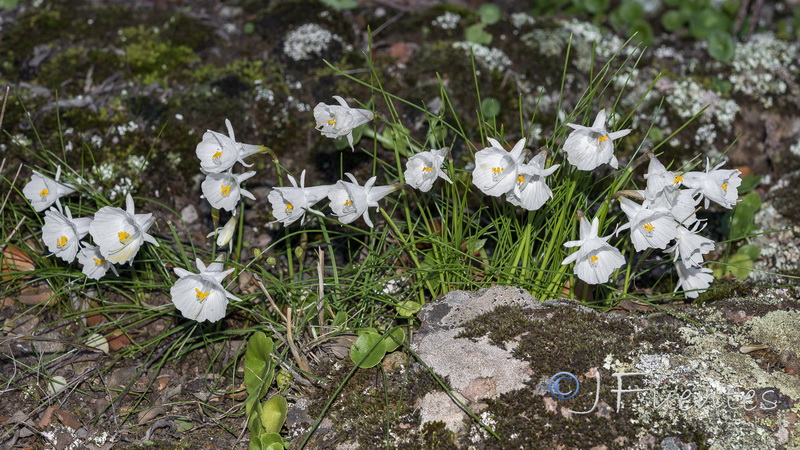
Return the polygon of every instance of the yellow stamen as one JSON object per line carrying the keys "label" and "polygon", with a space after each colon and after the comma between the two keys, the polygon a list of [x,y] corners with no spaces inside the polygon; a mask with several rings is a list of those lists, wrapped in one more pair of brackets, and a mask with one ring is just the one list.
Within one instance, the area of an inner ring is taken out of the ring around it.
{"label": "yellow stamen", "polygon": [[347,207],[348,206],[352,205],[353,203],[353,201],[351,200],[347,200],[344,204],[343,206]]}
{"label": "yellow stamen", "polygon": [[231,188],[231,185],[222,185],[221,188],[221,194],[224,196],[228,196]]}
{"label": "yellow stamen", "polygon": [[607,141],[608,139],[608,135],[603,135],[598,138],[598,141],[603,142]]}
{"label": "yellow stamen", "polygon": [[56,243],[57,243],[57,247],[61,249],[67,245],[68,239],[67,237],[62,235],[59,239],[58,237]]}
{"label": "yellow stamen", "polygon": [[196,294],[196,298],[198,302],[202,302],[203,301],[207,298],[211,291],[203,292],[198,289],[199,288],[195,288]]}
{"label": "yellow stamen", "polygon": [[523,184],[525,180],[523,175],[518,175],[517,182],[519,184]]}
{"label": "yellow stamen", "polygon": [[726,182],[721,185],[722,190],[725,192],[727,192],[728,188],[728,183]]}
{"label": "yellow stamen", "polygon": [[434,170],[432,167],[426,167],[428,166],[422,168],[422,170],[423,172],[428,173]]}
{"label": "yellow stamen", "polygon": [[501,172],[505,169],[501,167],[493,167],[492,169],[493,173],[498,174],[503,173]]}
{"label": "yellow stamen", "polygon": [[219,150],[212,155],[212,159],[216,160],[222,157],[223,153],[221,150]]}
{"label": "yellow stamen", "polygon": [[649,233],[656,229],[655,228],[652,224],[653,223],[647,223],[643,224],[643,229],[644,227],[645,231]]}
{"label": "yellow stamen", "polygon": [[120,243],[124,244],[128,244],[131,240],[131,235],[128,233],[124,231],[120,231],[119,233],[118,231],[118,236]]}
{"label": "yellow stamen", "polygon": [[97,266],[101,266],[106,261],[103,259],[93,258]]}
{"label": "yellow stamen", "polygon": [[593,256],[589,256],[591,257],[589,258],[591,263],[597,263],[598,259],[599,259],[598,256],[594,255]]}
{"label": "yellow stamen", "polygon": [[679,175],[677,176],[676,176],[673,182],[675,184],[679,183],[684,181],[683,177]]}
{"label": "yellow stamen", "polygon": [[46,196],[47,197],[49,193],[48,189],[44,188],[46,189],[42,189],[39,194],[42,199],[42,200],[46,200]]}
{"label": "yellow stamen", "polygon": [[330,125],[335,126],[336,122],[335,116],[334,118],[333,118],[329,120],[327,120],[327,123]]}
{"label": "yellow stamen", "polygon": [[286,210],[289,211],[293,210],[294,208],[293,204],[289,203],[286,203]]}

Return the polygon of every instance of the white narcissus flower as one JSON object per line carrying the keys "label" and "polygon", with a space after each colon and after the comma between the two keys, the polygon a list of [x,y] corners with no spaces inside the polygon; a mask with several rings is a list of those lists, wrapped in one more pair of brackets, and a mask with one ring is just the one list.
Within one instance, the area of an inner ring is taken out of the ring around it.
{"label": "white narcissus flower", "polygon": [[255,175],[256,171],[249,171],[241,174],[233,175],[230,170],[225,173],[209,173],[201,184],[202,194],[202,198],[206,198],[213,208],[222,209],[236,213],[236,208],[242,195],[255,201],[255,197],[248,191],[241,188],[240,184]]}
{"label": "white narcissus flower", "polygon": [[[697,189],[683,189],[669,190],[663,191],[653,199],[647,198],[643,204],[650,209],[668,209],[674,220],[680,224],[688,227],[697,222],[696,213],[696,207],[700,200]],[[646,196],[648,191],[642,191]]]}
{"label": "white narcissus flower", "polygon": [[473,171],[473,182],[484,194],[497,197],[513,190],[517,183],[518,169],[524,158],[523,150],[526,142],[525,138],[520,139],[514,146],[510,152],[506,151],[498,141],[492,138],[487,138],[491,146],[478,151],[475,155],[475,167]]}
{"label": "white narcissus flower", "polygon": [[236,162],[240,162],[246,167],[252,166],[244,163],[243,159],[262,150],[262,146],[239,143],[235,141],[235,135],[230,121],[226,118],[225,123],[228,130],[229,136],[209,130],[204,134],[202,140],[196,147],[196,154],[201,163],[201,169],[207,173],[220,173],[231,169]]}
{"label": "white narcissus flower", "polygon": [[688,172],[684,174],[684,185],[688,187],[698,189],[705,199],[705,207],[708,208],[710,200],[730,210],[738,202],[738,187],[742,184],[741,172],[735,169],[723,170],[718,170],[721,166],[725,164],[725,160],[711,169],[710,162],[707,158],[707,163],[706,172]]}
{"label": "white narcissus flower", "polygon": [[55,179],[51,179],[35,171],[34,170],[30,180],[23,188],[23,195],[29,200],[35,211],[39,212],[48,208],[60,198],[70,194],[75,191],[75,186],[71,184],[59,182],[61,171],[61,167],[57,166]]}
{"label": "white narcissus flower", "polygon": [[369,207],[378,207],[378,201],[398,188],[394,185],[386,186],[373,186],[377,178],[374,176],[367,180],[364,186],[360,186],[354,176],[348,172],[344,174],[353,182],[348,182],[340,180],[329,190],[328,197],[331,201],[330,206],[334,214],[340,222],[347,224],[352,222],[362,215],[364,220],[371,229],[373,224],[369,217]]}
{"label": "white narcissus flower", "polygon": [[152,225],[154,221],[152,213],[142,214],[135,214],[134,205],[131,195],[127,193],[126,200],[126,210],[116,207],[105,206],[96,213],[94,219],[89,227],[89,231],[94,241],[98,245],[100,252],[105,259],[116,264],[132,263],[133,259],[144,242],[159,246],[157,242],[147,231]]}
{"label": "white narcissus flower", "polygon": [[222,262],[216,261],[206,267],[199,258],[195,261],[200,274],[195,274],[180,268],[173,269],[179,278],[170,290],[172,301],[184,317],[201,322],[207,320],[211,322],[215,322],[225,317],[228,299],[240,300],[224,288],[221,283],[234,269],[223,270],[224,266]]}
{"label": "white narcissus flower", "polygon": [[629,222],[619,228],[617,232],[627,229],[631,229],[631,238],[636,251],[642,251],[648,248],[655,248],[664,249],[677,234],[678,224],[667,209],[650,209],[625,197],[619,197],[620,205],[623,211],[627,215]]}
{"label": "white narcissus flower", "polygon": [[506,193],[506,199],[512,204],[523,208],[530,211],[537,210],[548,200],[552,197],[552,193],[550,189],[547,185],[544,177],[550,175],[561,166],[557,164],[545,169],[544,167],[546,160],[546,152],[540,152],[527,163],[519,166],[516,185],[513,190]]}
{"label": "white narcissus flower", "polygon": [[322,215],[323,213],[311,208],[314,204],[327,197],[329,192],[334,187],[331,185],[317,186],[305,188],[304,184],[306,171],[302,170],[300,177],[300,182],[299,186],[293,176],[287,174],[292,187],[275,187],[267,197],[272,207],[273,216],[285,226],[305,217],[307,211]]}
{"label": "white narcissus flower", "polygon": [[703,255],[707,254],[715,249],[715,244],[713,240],[704,237],[697,234],[700,230],[700,224],[698,221],[692,229],[687,228],[683,226],[679,226],[675,244],[665,251],[669,253],[674,253],[674,260],[681,259],[686,267],[699,267],[704,261]]}
{"label": "white narcissus flower", "polygon": [[316,129],[320,131],[323,136],[331,138],[338,138],[346,136],[351,147],[354,152],[352,131],[355,128],[374,119],[374,115],[371,111],[364,109],[358,109],[349,107],[345,100],[339,96],[332,96],[340,105],[329,105],[322,103],[316,105],[313,112],[316,124]]}
{"label": "white narcissus flower", "polygon": [[63,214],[55,208],[51,208],[45,212],[44,224],[42,228],[42,239],[50,252],[70,264],[75,258],[81,246],[80,240],[88,234],[92,220],[91,218],[77,218],[73,219],[69,207],[64,207],[65,214]]}
{"label": "white narcissus flower", "polygon": [[649,163],[647,173],[643,176],[647,181],[645,196],[652,199],[656,198],[665,191],[672,192],[681,186],[683,178],[680,173],[672,171],[668,171],[662,163],[654,156],[652,156]]}
{"label": "white narcissus flower", "polygon": [[714,277],[711,269],[703,267],[693,267],[685,265],[682,259],[678,258],[674,262],[675,267],[678,274],[679,278],[674,291],[677,291],[683,288],[685,298],[697,298],[701,293],[706,291],[713,281]]}
{"label": "white narcissus flower", "polygon": [[446,147],[438,150],[434,149],[416,154],[409,158],[406,164],[406,169],[404,173],[405,182],[410,186],[423,192],[429,191],[436,180],[441,178],[452,184],[452,182],[444,171],[440,169],[449,151]]}
{"label": "white narcissus flower", "polygon": [[606,115],[605,110],[600,110],[592,126],[588,127],[570,123],[565,124],[574,130],[570,134],[562,147],[567,154],[569,162],[580,170],[589,171],[603,164],[610,164],[612,168],[618,169],[618,162],[613,152],[614,148],[613,141],[629,134],[631,130],[627,129],[609,133],[605,127]]}
{"label": "white narcissus flower", "polygon": [[580,223],[580,240],[564,242],[564,247],[579,247],[579,249],[563,260],[562,265],[575,262],[574,272],[578,278],[589,284],[597,284],[607,282],[611,274],[618,268],[625,264],[625,259],[618,250],[606,242],[612,236],[598,237],[599,222],[596,217],[590,224],[584,216]]}
{"label": "white narcissus flower", "polygon": [[77,259],[82,266],[82,272],[90,279],[98,280],[107,274],[107,272],[110,268],[118,277],[118,273],[114,265],[104,258],[97,246],[84,244],[84,246],[78,254]]}

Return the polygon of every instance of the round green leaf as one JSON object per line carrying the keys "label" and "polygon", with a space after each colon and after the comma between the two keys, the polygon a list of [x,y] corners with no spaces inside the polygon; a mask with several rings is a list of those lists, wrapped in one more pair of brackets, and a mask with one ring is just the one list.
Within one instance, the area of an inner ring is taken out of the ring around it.
{"label": "round green leaf", "polygon": [[741,254],[745,255],[752,260],[757,260],[760,256],[760,248],[755,245],[750,244],[740,247],[736,254]]}
{"label": "round green leaf", "polygon": [[723,62],[727,62],[733,59],[735,52],[735,44],[730,34],[723,31],[715,31],[708,36],[708,54],[715,59]]}
{"label": "round green leaf", "polygon": [[682,28],[686,25],[687,21],[687,17],[680,11],[676,10],[670,10],[661,16],[661,23],[665,30],[670,32],[674,32]]}
{"label": "round green leaf", "polygon": [[499,7],[491,3],[485,3],[479,8],[478,13],[479,13],[481,22],[486,25],[491,25],[496,23],[500,20],[502,16],[502,12]]}
{"label": "round green leaf", "polygon": [[501,107],[500,102],[496,99],[492,97],[487,97],[482,100],[481,105],[481,111],[485,118],[490,119],[494,118],[500,113]]}
{"label": "round green leaf", "polygon": [[654,34],[652,28],[649,23],[643,20],[638,20],[632,24],[628,29],[628,33],[630,37],[644,45],[651,45],[654,39]]}
{"label": "round green leaf", "polygon": [[385,351],[388,353],[393,351],[397,349],[403,342],[405,338],[405,333],[402,327],[396,327],[389,332],[384,339],[385,343]]}
{"label": "round green leaf", "polygon": [[405,301],[400,303],[396,308],[398,314],[403,317],[410,317],[417,313],[421,308],[422,305],[420,303],[413,301]]}
{"label": "round green leaf", "polygon": [[475,24],[470,26],[465,29],[465,38],[467,41],[476,43],[484,45],[489,45],[492,41],[493,38],[491,34],[487,33],[484,29],[483,24]]}
{"label": "round green leaf", "polygon": [[619,6],[618,11],[618,17],[622,22],[622,24],[630,24],[643,18],[644,14],[644,8],[639,2],[635,1],[627,1]]}
{"label": "round green leaf", "polygon": [[262,404],[262,409],[260,413],[260,420],[264,431],[268,433],[278,433],[284,424],[288,410],[288,405],[286,400],[281,394],[275,394]]}
{"label": "round green leaf", "polygon": [[370,368],[375,366],[380,363],[386,353],[385,342],[380,334],[374,331],[367,331],[360,334],[355,343],[351,346],[350,353],[351,360],[360,368]]}
{"label": "round green leaf", "polygon": [[742,279],[746,279],[754,265],[754,262],[746,255],[736,253],[728,261],[729,265],[726,269],[726,273],[731,273],[737,278]]}
{"label": "round green leaf", "polygon": [[706,8],[691,15],[689,19],[689,31],[692,37],[699,40],[706,39],[715,31],[724,31],[728,30],[730,23],[729,19],[718,11],[711,8]]}
{"label": "round green leaf", "polygon": [[579,0],[579,6],[583,9],[589,14],[596,15],[604,12],[608,9],[610,4],[610,0]]}

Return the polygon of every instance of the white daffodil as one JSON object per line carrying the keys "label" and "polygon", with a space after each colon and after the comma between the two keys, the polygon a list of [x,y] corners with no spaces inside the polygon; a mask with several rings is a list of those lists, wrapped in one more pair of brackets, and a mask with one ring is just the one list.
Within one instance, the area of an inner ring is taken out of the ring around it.
{"label": "white daffodil", "polygon": [[131,263],[143,243],[147,242],[157,246],[160,245],[156,241],[147,231],[152,225],[154,221],[152,213],[142,214],[135,214],[134,205],[132,197],[129,193],[126,197],[126,210],[116,207],[105,206],[96,213],[94,219],[89,227],[89,231],[102,256],[112,263],[118,264]]}
{"label": "white daffodil", "polygon": [[606,242],[612,236],[598,237],[599,222],[596,217],[591,223],[584,217],[580,223],[580,240],[564,242],[564,247],[579,247],[579,249],[563,260],[562,265],[575,262],[574,272],[578,278],[589,284],[597,284],[607,282],[611,274],[625,263],[624,258],[618,250]]}
{"label": "white daffodil", "polygon": [[715,249],[715,244],[713,240],[696,234],[701,230],[699,221],[690,229],[683,226],[679,226],[675,244],[665,251],[669,253],[674,253],[674,260],[681,259],[686,267],[699,267],[704,261],[703,255],[707,254]]}
{"label": "white daffodil", "polygon": [[506,193],[506,199],[512,204],[523,208],[530,211],[537,210],[548,200],[552,197],[552,193],[550,189],[547,185],[544,177],[550,175],[561,166],[557,164],[545,169],[544,167],[546,160],[546,152],[540,152],[527,163],[519,166],[516,185],[512,190]]}
{"label": "white daffodil", "polygon": [[473,182],[484,194],[492,196],[500,196],[513,190],[517,184],[518,170],[524,158],[523,150],[526,142],[525,138],[520,139],[514,146],[510,152],[506,151],[498,141],[492,138],[487,138],[491,146],[478,151],[475,155],[475,167],[473,171]]}
{"label": "white daffodil", "polygon": [[23,188],[23,195],[29,200],[35,211],[39,212],[45,210],[62,197],[70,194],[75,191],[75,186],[71,184],[59,182],[61,171],[61,167],[57,166],[55,179],[51,179],[35,171],[34,170],[30,180]]}
{"label": "white daffodil", "polygon": [[196,154],[201,163],[201,169],[207,173],[219,173],[224,172],[232,168],[235,163],[239,162],[246,167],[252,166],[244,163],[243,159],[262,150],[262,146],[239,143],[235,141],[235,135],[230,121],[226,118],[225,123],[229,133],[228,137],[223,134],[209,130],[204,134],[202,140],[196,147]]}
{"label": "white daffodil", "polygon": [[331,185],[317,186],[305,188],[304,184],[306,171],[302,170],[300,177],[300,182],[299,186],[293,176],[287,174],[292,187],[275,187],[267,197],[272,207],[273,216],[285,226],[305,217],[306,212],[309,211],[321,215],[325,214],[312,208],[314,204],[327,197],[329,192],[334,187]]}
{"label": "white daffodil", "polygon": [[682,259],[678,258],[674,262],[675,267],[678,274],[679,278],[674,291],[677,291],[683,288],[685,298],[697,298],[701,293],[706,291],[713,281],[714,277],[711,269],[703,267],[693,267],[685,265]]}
{"label": "white daffodil", "polygon": [[672,192],[679,188],[682,184],[683,178],[680,173],[672,171],[668,171],[662,163],[654,156],[652,156],[649,163],[647,173],[643,176],[647,181],[645,196],[652,199],[656,198],[666,190]]}
{"label": "white daffodil", "polygon": [[378,177],[372,177],[368,179],[364,186],[360,186],[354,176],[347,172],[345,175],[353,182],[348,182],[340,180],[329,190],[328,197],[331,201],[330,206],[334,214],[340,222],[347,224],[352,222],[362,215],[364,220],[371,229],[373,224],[369,217],[369,207],[378,207],[378,201],[398,188],[394,185],[386,186],[373,186]]}
{"label": "white daffodil", "polygon": [[316,105],[313,112],[316,124],[316,129],[320,131],[323,136],[331,138],[338,138],[346,136],[350,145],[354,152],[352,131],[355,128],[374,119],[374,115],[371,111],[364,109],[357,109],[349,107],[345,100],[339,96],[332,96],[340,105],[329,105],[322,103]]}
{"label": "white daffodil", "polygon": [[742,184],[741,172],[735,169],[723,170],[717,170],[726,163],[724,161],[711,169],[709,160],[707,158],[707,163],[706,172],[688,172],[684,174],[684,185],[688,187],[698,189],[705,199],[705,207],[708,208],[710,200],[730,210],[738,202],[738,187]]}
{"label": "white daffodil", "polygon": [[[697,222],[696,211],[700,199],[697,193],[698,189],[675,189],[677,190],[666,189],[659,194],[654,198],[647,198],[644,203],[645,207],[652,209],[665,209],[669,210],[674,220],[680,224],[687,227]],[[647,191],[642,191],[643,195],[647,195]]]}
{"label": "white daffodil", "polygon": [[650,248],[664,249],[677,234],[678,224],[667,209],[650,209],[625,197],[619,197],[620,205],[623,211],[627,215],[629,222],[618,229],[617,232],[627,229],[631,229],[631,239],[637,252]]}
{"label": "white daffodil", "polygon": [[234,216],[227,221],[224,227],[220,227],[210,233],[205,237],[209,238],[215,236],[217,237],[216,242],[217,246],[221,247],[228,244],[231,240],[235,232],[238,219]]}
{"label": "white daffodil", "polygon": [[444,171],[442,171],[441,167],[449,151],[447,148],[433,150],[418,153],[409,158],[406,164],[406,169],[404,173],[405,182],[410,186],[423,192],[429,191],[436,180],[441,178],[452,184],[452,182]]}
{"label": "white daffodil", "polygon": [[228,300],[240,300],[224,288],[221,283],[234,269],[223,270],[224,266],[222,262],[216,261],[206,267],[199,258],[195,261],[200,274],[195,274],[180,268],[173,269],[179,278],[170,290],[172,301],[184,317],[201,322],[207,320],[211,322],[215,322],[225,317]]}
{"label": "white daffodil", "polygon": [[73,261],[81,247],[80,240],[88,234],[90,226],[92,222],[92,218],[77,218],[73,219],[69,207],[64,208],[65,215],[55,208],[53,206],[45,212],[44,224],[42,228],[42,239],[49,250],[56,256],[69,263]]}
{"label": "white daffodil", "polygon": [[612,168],[618,169],[618,162],[613,152],[614,148],[613,141],[629,134],[631,130],[627,129],[609,133],[605,127],[606,115],[605,110],[600,110],[592,126],[588,127],[570,123],[565,124],[574,130],[567,138],[563,147],[568,156],[568,161],[580,170],[589,171],[603,164],[610,164]]}
{"label": "white daffodil", "polygon": [[202,193],[202,197],[208,200],[212,207],[231,211],[236,215],[236,208],[242,195],[255,201],[255,197],[248,191],[241,188],[240,184],[255,175],[256,171],[250,171],[240,174],[234,175],[230,171],[223,173],[209,173],[201,185]]}
{"label": "white daffodil", "polygon": [[90,279],[98,280],[106,275],[107,271],[111,269],[115,275],[119,275],[114,265],[104,258],[97,246],[83,244],[85,245],[78,254],[77,257],[78,261],[82,266],[82,272]]}

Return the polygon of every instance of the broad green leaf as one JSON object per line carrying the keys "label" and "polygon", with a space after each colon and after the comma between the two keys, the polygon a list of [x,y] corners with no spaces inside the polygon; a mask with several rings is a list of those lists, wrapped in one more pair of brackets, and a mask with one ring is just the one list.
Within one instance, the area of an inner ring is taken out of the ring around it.
{"label": "broad green leaf", "polygon": [[373,330],[369,330],[361,333],[355,343],[351,346],[350,353],[351,360],[360,368],[370,368],[375,366],[380,363],[386,353],[385,342],[382,338],[382,336]]}
{"label": "broad green leaf", "polygon": [[740,247],[736,254],[741,254],[745,255],[755,262],[760,256],[760,248],[755,245],[750,244]]}
{"label": "broad green leaf", "polygon": [[490,119],[495,118],[499,114],[501,109],[501,105],[499,101],[495,98],[491,97],[487,97],[482,100],[481,105],[481,111],[485,118]]}
{"label": "broad green leaf", "polygon": [[281,394],[275,394],[262,404],[262,408],[260,414],[260,420],[264,431],[268,433],[277,433],[280,431],[284,424],[288,410],[288,405],[286,400]]}
{"label": "broad green leaf", "polygon": [[686,26],[688,18],[679,10],[670,10],[661,16],[661,23],[665,30],[670,32],[674,32]]}
{"label": "broad green leaf", "polygon": [[654,39],[654,34],[652,29],[648,22],[644,20],[638,20],[632,23],[628,29],[628,35],[634,39],[634,41],[638,41],[644,45],[651,45]]}
{"label": "broad green leaf", "polygon": [[405,301],[399,304],[396,308],[398,314],[403,317],[410,317],[417,313],[421,308],[421,304],[417,302],[408,300],[410,301]]}
{"label": "broad green leaf", "polygon": [[717,60],[724,62],[732,61],[735,53],[735,43],[730,34],[724,31],[713,31],[708,38],[708,45],[707,50],[710,56]]}
{"label": "broad green leaf", "polygon": [[485,31],[483,24],[475,24],[470,26],[465,29],[465,38],[467,41],[477,43],[477,44],[488,45],[492,42],[493,36]]}
{"label": "broad green leaf", "polygon": [[273,343],[272,339],[267,337],[263,332],[256,332],[250,338],[248,342],[245,357],[244,374],[245,384],[248,395],[256,397],[257,400],[264,396],[272,383],[273,371],[272,359]]}
{"label": "broad green leaf", "polygon": [[502,12],[499,7],[491,3],[486,3],[481,5],[478,11],[480,18],[481,22],[486,25],[491,25],[496,23],[500,20],[502,16]]}
{"label": "broad green leaf", "polygon": [[403,342],[405,338],[405,333],[403,327],[396,327],[389,332],[384,339],[385,343],[385,349],[386,353],[392,352],[398,348]]}

